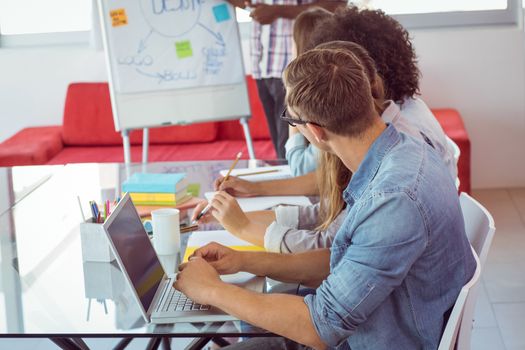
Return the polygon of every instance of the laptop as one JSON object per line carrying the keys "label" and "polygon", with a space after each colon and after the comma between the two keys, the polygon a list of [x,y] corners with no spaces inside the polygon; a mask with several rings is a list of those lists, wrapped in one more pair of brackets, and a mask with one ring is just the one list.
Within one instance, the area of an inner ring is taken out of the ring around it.
{"label": "laptop", "polygon": [[[130,198],[127,192],[103,225],[109,241],[111,248],[125,279],[129,286],[145,320],[149,323],[205,322],[227,321],[238,319],[214,307],[195,303],[173,287],[175,280],[175,275],[170,276],[166,274],[154,249],[151,241],[143,226],[137,211]],[[234,283],[253,291],[264,292],[265,278],[245,273],[220,277],[227,282]]]}

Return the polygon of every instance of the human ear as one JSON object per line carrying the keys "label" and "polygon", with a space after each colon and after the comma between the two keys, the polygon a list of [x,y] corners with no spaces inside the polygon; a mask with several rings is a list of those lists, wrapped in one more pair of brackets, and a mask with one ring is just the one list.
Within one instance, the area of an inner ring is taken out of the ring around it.
{"label": "human ear", "polygon": [[306,127],[319,144],[325,143],[327,139],[327,134],[325,130],[321,127],[315,124],[310,123],[306,123]]}

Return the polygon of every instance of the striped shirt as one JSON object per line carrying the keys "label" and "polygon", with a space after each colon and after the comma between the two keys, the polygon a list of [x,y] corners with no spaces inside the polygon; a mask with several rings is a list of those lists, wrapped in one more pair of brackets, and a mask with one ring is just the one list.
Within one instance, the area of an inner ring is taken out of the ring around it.
{"label": "striped shirt", "polygon": [[[252,21],[252,32],[250,38],[251,71],[253,78],[257,79],[266,78],[281,78],[284,69],[292,59],[293,54],[292,50],[293,36],[292,38],[294,21],[290,19],[278,18],[269,25],[262,25],[256,21]],[[254,3],[264,3],[270,5],[290,5],[309,4],[319,0],[255,0]]]}

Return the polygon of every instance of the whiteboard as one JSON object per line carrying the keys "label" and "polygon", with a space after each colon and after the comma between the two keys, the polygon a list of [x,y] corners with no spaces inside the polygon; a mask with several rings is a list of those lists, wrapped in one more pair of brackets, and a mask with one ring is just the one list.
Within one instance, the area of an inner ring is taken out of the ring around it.
{"label": "whiteboard", "polygon": [[187,124],[209,121],[235,119],[251,116],[238,29],[233,7],[224,0],[99,0],[99,10],[109,75],[110,90],[116,131],[176,124]]}

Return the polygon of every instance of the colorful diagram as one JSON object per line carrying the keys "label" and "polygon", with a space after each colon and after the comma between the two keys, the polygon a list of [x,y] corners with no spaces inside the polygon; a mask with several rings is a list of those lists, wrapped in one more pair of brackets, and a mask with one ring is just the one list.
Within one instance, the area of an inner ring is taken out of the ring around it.
{"label": "colorful diagram", "polygon": [[117,91],[121,93],[128,93],[208,86],[237,84],[244,79],[244,72],[238,32],[233,8],[229,3],[217,0],[139,0],[132,2],[124,0],[110,0],[105,4],[108,42]]}

